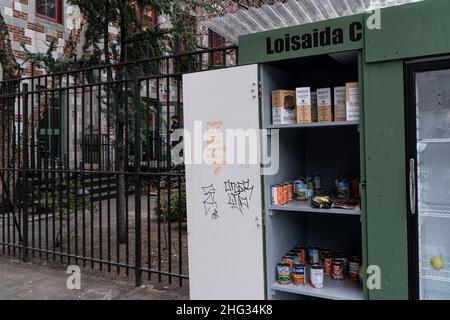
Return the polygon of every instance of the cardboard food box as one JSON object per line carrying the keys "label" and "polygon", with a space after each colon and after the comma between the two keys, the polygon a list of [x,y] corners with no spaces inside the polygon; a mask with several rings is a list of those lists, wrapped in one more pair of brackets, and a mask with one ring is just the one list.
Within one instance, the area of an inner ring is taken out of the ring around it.
{"label": "cardboard food box", "polygon": [[317,94],[318,116],[318,121],[320,122],[333,121],[332,107],[331,98],[331,88],[322,88],[317,90]]}
{"label": "cardboard food box", "polygon": [[295,113],[296,105],[295,96],[296,92],[289,90],[277,90],[272,92],[272,122],[274,125],[283,124],[296,124],[296,111]]}
{"label": "cardboard food box", "polygon": [[346,86],[346,120],[349,121],[359,121],[360,115],[360,110],[359,83],[355,82],[353,83],[347,83]]}
{"label": "cardboard food box", "polygon": [[334,90],[334,121],[346,121],[346,87],[335,87]]}
{"label": "cardboard food box", "polygon": [[318,117],[317,100],[317,92],[312,92],[311,95],[311,99],[312,117],[312,122],[318,122]]}
{"label": "cardboard food box", "polygon": [[297,123],[311,123],[312,121],[312,111],[311,94],[310,87],[302,87],[300,88],[296,88],[296,113]]}

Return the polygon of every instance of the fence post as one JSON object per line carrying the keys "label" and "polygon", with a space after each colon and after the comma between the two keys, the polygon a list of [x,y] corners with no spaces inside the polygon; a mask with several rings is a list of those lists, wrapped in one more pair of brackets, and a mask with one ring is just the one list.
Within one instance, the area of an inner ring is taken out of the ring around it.
{"label": "fence post", "polygon": [[135,286],[137,287],[141,286],[142,275],[141,246],[141,182],[140,178],[141,164],[141,102],[140,91],[139,68],[136,64],[134,71],[134,93],[135,111],[134,142],[135,146],[134,150],[135,178],[135,219]]}
{"label": "fence post", "polygon": [[23,84],[23,135],[23,155],[22,164],[22,196],[23,208],[22,231],[22,258],[25,263],[28,259],[28,194],[28,177],[29,161],[28,138],[28,84]]}

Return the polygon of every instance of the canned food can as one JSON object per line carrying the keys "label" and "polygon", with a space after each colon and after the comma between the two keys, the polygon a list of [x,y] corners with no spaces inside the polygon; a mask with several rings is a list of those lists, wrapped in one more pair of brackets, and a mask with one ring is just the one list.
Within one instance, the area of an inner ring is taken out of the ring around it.
{"label": "canned food can", "polygon": [[287,184],[283,184],[282,187],[283,185],[283,204],[286,204],[288,201],[288,188]]}
{"label": "canned food can", "polygon": [[283,187],[281,185],[277,184],[277,191],[278,205],[280,206],[284,204],[284,200]]}
{"label": "canned food can", "polygon": [[308,179],[307,186],[308,186],[307,189],[308,198],[312,198],[314,194],[314,183],[312,179]]}
{"label": "canned food can", "polygon": [[280,200],[278,192],[278,187],[277,185],[273,185],[272,187],[271,185],[271,204],[275,206],[281,205],[280,204]]}
{"label": "canned food can", "polygon": [[298,179],[297,179],[293,181],[293,198],[294,200],[298,200],[297,197],[298,199],[298,194],[300,187],[301,181]]}
{"label": "canned food can", "polygon": [[308,198],[308,187],[306,181],[303,179],[299,179],[294,182],[293,191],[294,189],[294,199],[297,200],[302,201],[306,201]]}
{"label": "canned food can", "polygon": [[357,257],[353,257],[349,259],[349,276],[352,282],[353,281],[358,281],[359,279],[359,275],[360,261]]}
{"label": "canned food can", "polygon": [[285,203],[285,201],[284,196],[285,198],[284,191],[284,186],[282,184],[278,184],[278,193],[280,198],[279,202],[280,200],[280,205],[286,204]]}
{"label": "canned food can", "polygon": [[287,255],[288,256],[292,256],[293,260],[294,260],[294,264],[296,264],[300,263],[299,261],[299,257],[298,252],[299,251],[294,250],[290,251]]}
{"label": "canned food can", "polygon": [[287,184],[288,188],[288,201],[292,201],[293,199],[293,187],[292,183],[289,183]]}
{"label": "canned food can", "polygon": [[291,276],[290,278],[291,271],[291,267],[287,264],[286,264],[281,263],[277,265],[277,282],[280,284],[286,285],[291,283]]}
{"label": "canned food can", "polygon": [[314,177],[314,181],[315,189],[320,190],[321,188],[321,179],[320,175],[315,175]]}
{"label": "canned food can", "polygon": [[342,199],[348,199],[350,196],[350,188],[349,181],[345,179],[340,179],[336,180],[336,188],[337,198]]}
{"label": "canned food can", "polygon": [[331,276],[331,272],[333,256],[331,255],[326,255],[324,259],[324,271],[325,275]]}
{"label": "canned food can", "polygon": [[332,262],[331,272],[331,276],[333,280],[337,280],[340,281],[344,280],[344,263],[342,260],[338,259],[334,259]]}
{"label": "canned food can", "polygon": [[308,254],[309,262],[311,265],[318,264],[320,263],[319,250],[317,247],[309,247],[308,250]]}
{"label": "canned food can", "polygon": [[321,266],[317,264],[313,264],[310,268],[310,284],[312,288],[323,288],[324,276],[323,270],[322,266]]}
{"label": "canned food can", "polygon": [[358,284],[362,286],[363,285],[364,273],[363,267],[360,264],[359,271],[359,277]]}
{"label": "canned food can", "polygon": [[298,252],[299,256],[299,263],[301,264],[305,264],[306,262],[306,248],[304,247],[300,247]]}
{"label": "canned food can", "polygon": [[302,264],[294,264],[293,268],[292,277],[292,283],[297,286],[301,286],[305,285],[305,266]]}
{"label": "canned food can", "polygon": [[331,252],[330,250],[325,248],[321,248],[320,250],[319,248],[319,257],[321,262],[323,263],[325,259],[325,256],[329,255]]}
{"label": "canned food can", "polygon": [[350,188],[350,194],[351,198],[359,199],[360,197],[360,180],[356,178],[352,178],[349,182]]}
{"label": "canned food can", "polygon": [[292,270],[294,263],[294,257],[290,255],[285,255],[287,256],[284,256],[281,262],[281,263],[286,264],[288,264]]}
{"label": "canned food can", "polygon": [[337,254],[339,255],[335,255],[335,259],[338,260],[342,260],[343,264],[343,268],[344,275],[347,275],[348,273],[348,257],[346,255],[342,254]]}
{"label": "canned food can", "polygon": [[306,249],[303,247],[296,247],[292,250],[294,253],[295,251],[298,258],[298,263],[304,265],[306,262],[306,258],[305,260],[306,254]]}

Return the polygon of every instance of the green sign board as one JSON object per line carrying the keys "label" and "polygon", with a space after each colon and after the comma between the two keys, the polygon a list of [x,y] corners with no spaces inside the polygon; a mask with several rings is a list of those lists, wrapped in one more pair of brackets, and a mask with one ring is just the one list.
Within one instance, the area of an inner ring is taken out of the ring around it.
{"label": "green sign board", "polygon": [[323,21],[247,35],[239,37],[239,57],[241,65],[274,61],[293,58],[359,49],[363,48],[364,42],[364,15],[360,14],[347,17]]}

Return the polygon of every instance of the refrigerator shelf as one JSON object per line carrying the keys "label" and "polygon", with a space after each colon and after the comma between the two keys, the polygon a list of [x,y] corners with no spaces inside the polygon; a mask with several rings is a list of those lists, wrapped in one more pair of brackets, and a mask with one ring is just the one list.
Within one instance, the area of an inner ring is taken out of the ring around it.
{"label": "refrigerator shelf", "polygon": [[446,282],[450,283],[450,278],[440,277],[425,275],[421,275],[421,278],[424,279],[429,280],[433,280],[441,282]]}
{"label": "refrigerator shelf", "polygon": [[[433,267],[428,267],[428,266],[430,262],[428,261],[422,261],[421,266],[422,264],[420,275],[421,278],[430,280],[434,280],[444,282],[450,282],[450,263],[445,263],[445,267],[441,270],[437,270],[432,268]],[[428,265],[425,268],[424,265]]]}
{"label": "refrigerator shelf", "polygon": [[418,140],[417,142],[421,144],[425,144],[440,143],[450,143],[450,138],[438,138],[436,139],[426,139]]}
{"label": "refrigerator shelf", "polygon": [[450,213],[444,213],[440,214],[436,213],[425,213],[424,214],[420,214],[418,215],[422,218],[432,217],[430,218],[450,218]]}
{"label": "refrigerator shelf", "polygon": [[421,205],[419,209],[420,214],[418,215],[425,217],[435,217],[450,218],[450,206],[448,205]]}

